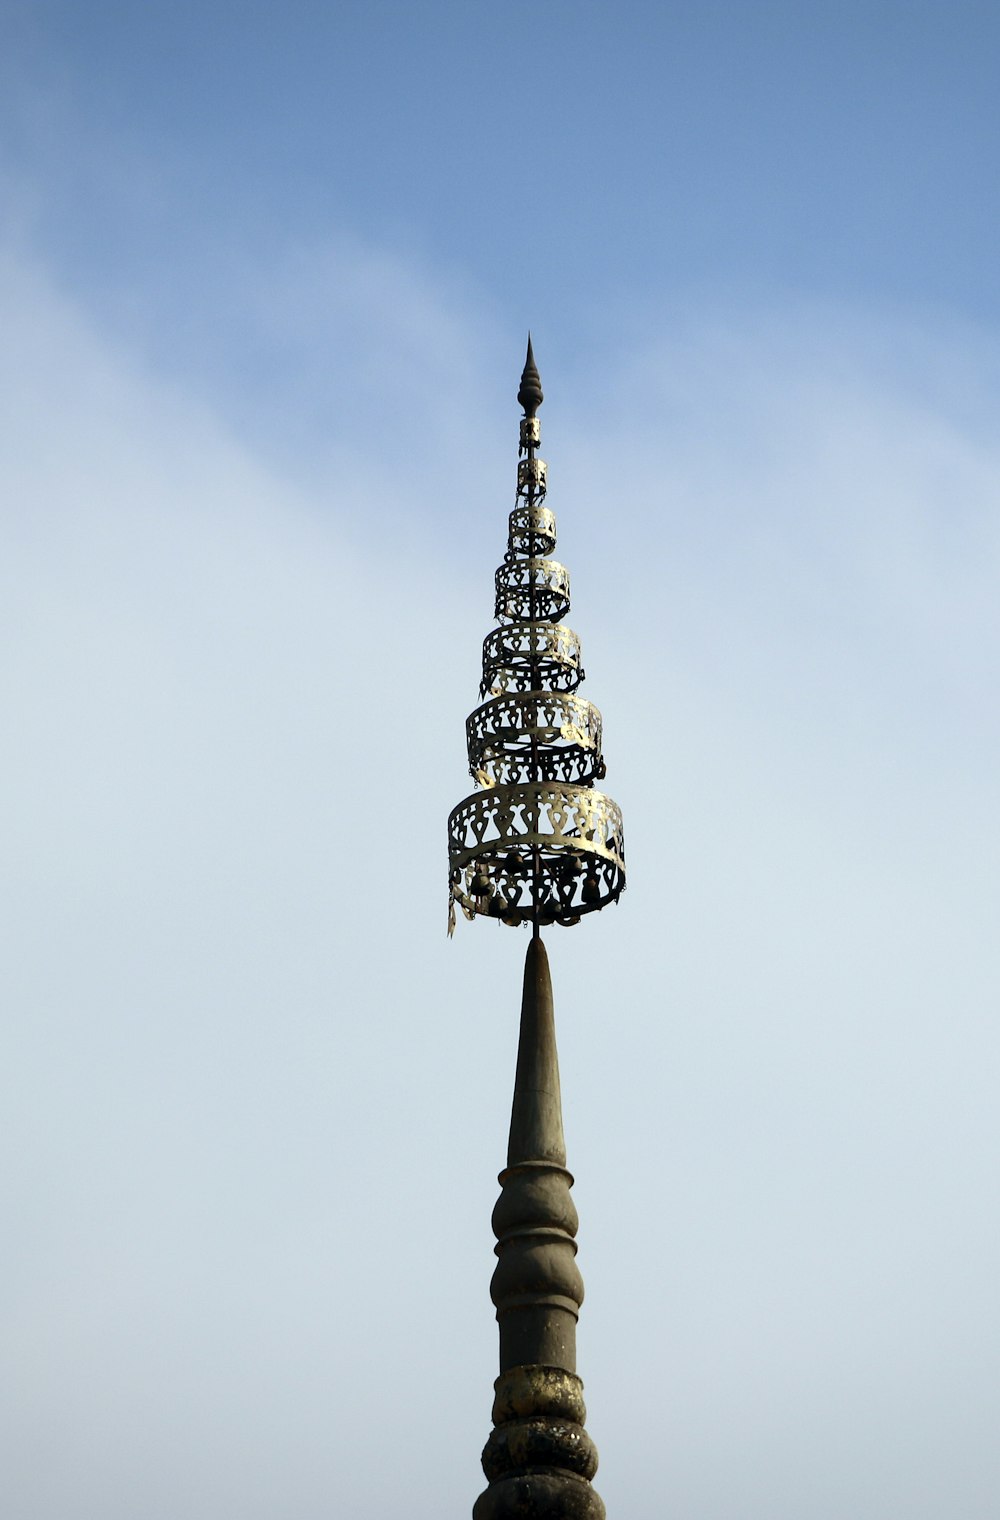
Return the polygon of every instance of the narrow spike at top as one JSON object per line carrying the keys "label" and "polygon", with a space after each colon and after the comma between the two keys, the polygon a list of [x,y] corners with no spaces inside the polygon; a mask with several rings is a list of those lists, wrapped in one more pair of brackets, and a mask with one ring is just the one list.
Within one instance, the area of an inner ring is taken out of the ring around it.
{"label": "narrow spike at top", "polygon": [[516,400],[522,405],[526,418],[534,417],[544,398],[539,373],[534,359],[531,338],[529,332],[526,359]]}

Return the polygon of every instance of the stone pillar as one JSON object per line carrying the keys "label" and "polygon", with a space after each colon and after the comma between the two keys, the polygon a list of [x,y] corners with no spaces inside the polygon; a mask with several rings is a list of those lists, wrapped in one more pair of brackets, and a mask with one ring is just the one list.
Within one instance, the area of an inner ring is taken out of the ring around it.
{"label": "stone pillar", "polygon": [[474,1520],[604,1520],[605,1507],[590,1482],[597,1469],[597,1451],[586,1430],[581,1381],[576,1374],[576,1325],[585,1290],[576,1262],[577,1213],[569,1192],[574,1179],[566,1167],[551,983],[545,947],[536,933],[529,944],[525,967],[519,1044],[507,1163],[499,1178],[503,1190],[492,1215],[498,1263],[490,1286],[500,1330],[500,1370],[493,1409],[494,1427],[481,1458],[489,1485],[473,1507]]}

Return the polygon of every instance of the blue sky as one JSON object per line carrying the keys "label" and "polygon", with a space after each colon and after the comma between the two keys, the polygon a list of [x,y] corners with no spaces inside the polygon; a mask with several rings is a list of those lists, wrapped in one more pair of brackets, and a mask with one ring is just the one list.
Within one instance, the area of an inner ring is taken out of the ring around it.
{"label": "blue sky", "polygon": [[157,298],[155,342],[191,349],[191,327],[226,315],[233,264],[265,265],[290,243],[320,241],[335,233],[394,250],[462,289],[473,306],[520,328],[535,305],[546,315],[547,335],[589,357],[626,332],[704,297],[761,302],[792,295],[996,321],[997,226],[995,60],[1000,24],[991,5],[847,4],[822,9],[799,4],[569,5],[406,5],[154,5],[7,5],[3,116],[11,170],[44,181],[36,207],[41,237],[62,278],[123,319],[131,300]]}
{"label": "blue sky", "polygon": [[5,1005],[3,1205],[13,1246],[3,1267],[5,1511],[20,1520],[209,1520],[467,1512],[479,1488],[495,1358],[489,1217],[507,1129],[522,940],[481,924],[445,938],[444,816],[468,789],[462,742],[514,483],[517,379],[530,323],[546,391],[542,434],[592,699],[604,711],[609,790],[625,809],[630,888],[620,908],[551,941],[569,1148],[581,1218],[581,1365],[609,1514],[795,1520],[995,1520],[998,1225],[997,689],[1000,538],[996,12],[986,5],[507,5],[230,6],[6,4],[0,11],[0,352],[3,922]]}

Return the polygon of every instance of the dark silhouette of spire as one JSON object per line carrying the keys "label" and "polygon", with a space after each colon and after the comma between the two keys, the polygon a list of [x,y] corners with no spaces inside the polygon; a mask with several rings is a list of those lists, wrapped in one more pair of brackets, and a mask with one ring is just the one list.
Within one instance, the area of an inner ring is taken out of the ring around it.
{"label": "dark silhouette of spire", "polygon": [[526,417],[534,417],[544,398],[538,369],[533,356],[531,337],[529,332],[526,359],[517,395],[517,399],[523,408]]}

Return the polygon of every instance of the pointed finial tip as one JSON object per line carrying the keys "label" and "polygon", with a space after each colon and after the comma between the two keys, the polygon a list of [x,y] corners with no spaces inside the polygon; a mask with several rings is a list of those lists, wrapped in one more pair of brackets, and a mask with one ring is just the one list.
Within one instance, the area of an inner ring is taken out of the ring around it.
{"label": "pointed finial tip", "polygon": [[526,417],[534,417],[544,398],[537,366],[534,359],[530,330],[528,336],[526,359],[517,396],[518,402],[522,405]]}

